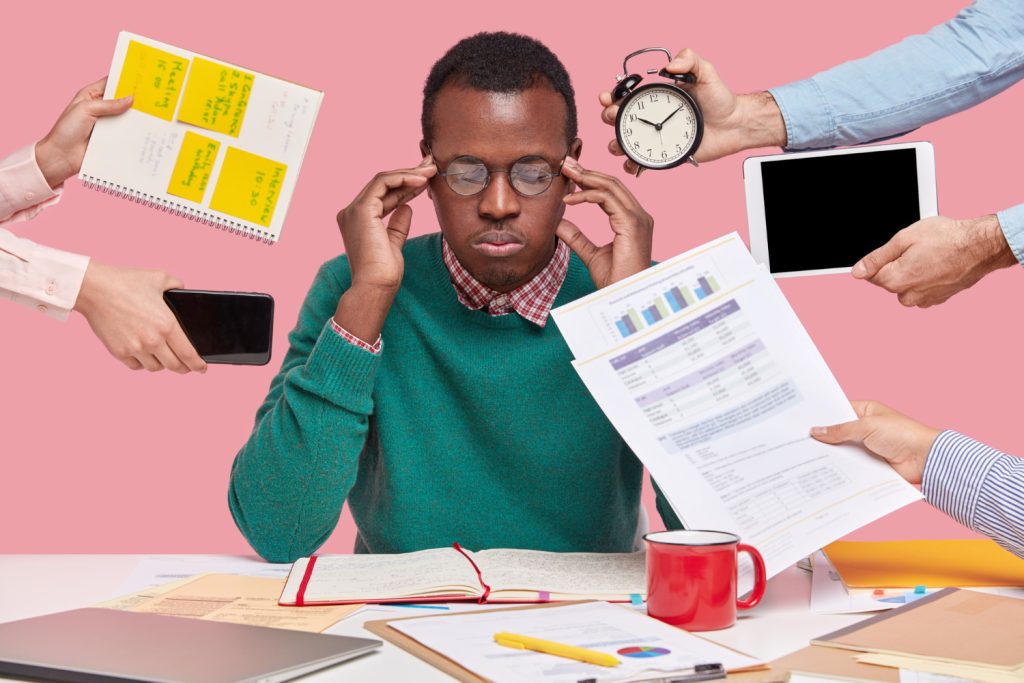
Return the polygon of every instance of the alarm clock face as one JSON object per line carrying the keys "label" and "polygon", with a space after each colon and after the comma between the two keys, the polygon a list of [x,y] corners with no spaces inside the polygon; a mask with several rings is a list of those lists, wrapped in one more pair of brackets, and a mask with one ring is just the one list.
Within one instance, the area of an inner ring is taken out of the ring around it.
{"label": "alarm clock face", "polygon": [[616,135],[619,144],[628,157],[643,167],[655,169],[664,169],[677,166],[687,160],[698,147],[703,129],[703,124],[694,101],[687,93],[675,87],[664,84],[649,84],[636,89],[621,102],[616,122]]}

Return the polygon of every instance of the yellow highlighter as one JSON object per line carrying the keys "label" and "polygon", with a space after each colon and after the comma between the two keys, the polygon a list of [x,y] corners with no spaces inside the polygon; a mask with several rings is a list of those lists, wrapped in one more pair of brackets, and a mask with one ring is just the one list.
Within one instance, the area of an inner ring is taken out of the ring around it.
{"label": "yellow highlighter", "polygon": [[494,641],[500,645],[512,648],[529,650],[562,657],[607,667],[617,666],[622,662],[614,656],[604,653],[579,647],[506,632],[501,632],[494,635]]}

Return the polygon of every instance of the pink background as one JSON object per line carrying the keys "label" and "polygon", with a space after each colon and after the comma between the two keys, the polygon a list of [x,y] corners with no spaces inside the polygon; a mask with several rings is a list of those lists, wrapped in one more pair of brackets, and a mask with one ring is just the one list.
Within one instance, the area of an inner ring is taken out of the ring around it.
{"label": "pink background", "polygon": [[[620,3],[460,3],[363,3],[359,10],[324,10],[325,3],[252,4],[183,2],[61,3],[45,10],[20,2],[6,7],[1,51],[4,124],[0,129],[0,156],[43,135],[76,90],[107,72],[118,30],[124,29],[322,89],[327,94],[279,245],[269,247],[69,184],[63,202],[16,231],[37,241],[114,263],[171,270],[193,288],[271,292],[278,302],[274,358],[266,368],[213,367],[207,376],[130,372],[109,356],[77,313],[64,325],[6,302],[0,313],[0,451],[0,552],[250,552],[227,511],[228,470],[287,347],[286,337],[318,265],[343,249],[333,217],[377,171],[416,164],[421,90],[429,66],[457,40],[476,31],[503,29],[528,33],[547,43],[567,65],[578,94],[584,165],[624,175],[605,147],[612,133],[598,118],[597,93],[611,86],[626,53],[647,45],[692,46],[713,61],[734,91],[749,92],[801,78],[947,20],[965,3],[959,0],[904,3],[876,0],[842,4],[804,1],[764,3],[686,2],[633,10]],[[782,288],[849,396],[883,400],[932,425],[955,428],[1012,452],[1021,448],[1015,390],[1021,330],[1004,308],[1019,288],[1021,273],[1003,270],[935,310],[903,309],[892,295],[843,275],[781,281]],[[941,212],[954,217],[980,216],[1022,201],[1018,160],[1024,151],[1015,132],[1024,103],[1024,89],[1018,87],[986,104],[907,136],[935,143]],[[624,180],[656,218],[655,257],[661,260],[733,229],[747,237],[741,172],[742,155],[727,160]],[[970,533],[921,503],[857,532],[855,539],[962,537]],[[568,214],[597,241],[609,238],[607,223],[596,209],[576,208]],[[349,552],[355,531],[347,511],[324,551]],[[414,203],[414,235],[437,230],[425,196]]]}

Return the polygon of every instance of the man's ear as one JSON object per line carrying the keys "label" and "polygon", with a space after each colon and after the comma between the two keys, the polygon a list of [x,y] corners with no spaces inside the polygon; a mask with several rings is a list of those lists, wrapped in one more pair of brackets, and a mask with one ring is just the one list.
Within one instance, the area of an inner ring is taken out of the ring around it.
{"label": "man's ear", "polygon": [[[567,155],[577,160],[581,157],[583,143],[581,139],[576,137],[570,145]],[[576,189],[575,182],[569,181],[566,185],[566,195],[573,193]]]}
{"label": "man's ear", "polygon": [[[426,157],[430,152],[429,146],[426,140],[421,140],[419,143],[419,148],[421,157]],[[428,198],[433,199],[432,194],[432,187],[428,184],[427,190]]]}

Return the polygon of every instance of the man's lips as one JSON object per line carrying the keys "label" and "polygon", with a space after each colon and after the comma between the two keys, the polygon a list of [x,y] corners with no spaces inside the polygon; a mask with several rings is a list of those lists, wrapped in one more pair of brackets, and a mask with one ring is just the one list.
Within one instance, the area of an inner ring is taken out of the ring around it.
{"label": "man's lips", "polygon": [[482,235],[473,240],[472,246],[479,252],[485,255],[495,257],[510,256],[522,250],[525,246],[525,241],[518,237],[506,232],[490,232]]}

